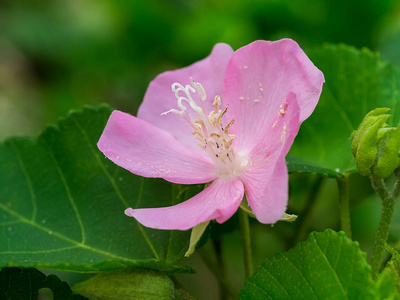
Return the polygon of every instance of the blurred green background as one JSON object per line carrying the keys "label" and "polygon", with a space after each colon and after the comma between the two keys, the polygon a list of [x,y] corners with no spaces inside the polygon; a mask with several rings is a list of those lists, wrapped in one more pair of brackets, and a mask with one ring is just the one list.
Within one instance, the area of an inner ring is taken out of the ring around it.
{"label": "blurred green background", "polygon": [[160,72],[188,65],[208,55],[216,42],[226,42],[236,49],[258,39],[274,40],[284,37],[292,37],[306,50],[324,43],[343,43],[382,51],[384,57],[400,63],[398,52],[400,48],[400,2],[391,0],[318,0],[253,0],[243,1],[161,0],[157,1],[135,0],[130,1],[90,0],[81,1],[75,0],[0,0],[0,139],[12,135],[36,135],[46,124],[56,122],[58,117],[66,115],[70,109],[80,108],[86,104],[108,103],[114,107],[132,113],[136,112],[149,82]]}
{"label": "blurred green background", "polygon": [[[48,123],[56,123],[58,118],[66,115],[69,110],[105,102],[117,109],[135,114],[142,100],[148,84],[160,72],[185,66],[207,56],[216,42],[226,42],[236,49],[257,39],[274,40],[286,37],[295,39],[305,51],[325,43],[342,43],[381,52],[383,59],[400,65],[400,1],[388,0],[249,0],[245,1],[223,0],[216,1],[198,0],[142,0],[122,1],[100,0],[0,0],[0,139],[13,135],[25,135],[36,136]],[[301,214],[299,220],[293,224],[279,223],[272,227],[253,223],[253,242],[256,266],[276,251],[286,249],[305,236],[297,236],[302,225],[305,232],[339,227],[336,180],[326,178],[321,181],[316,176],[295,174],[291,176],[291,195],[289,212]],[[374,197],[367,181],[354,174],[351,178],[351,192],[354,238],[359,241],[363,250],[370,252],[379,216],[379,201]],[[213,299],[217,288],[216,282],[203,265],[199,256],[195,256],[180,263],[192,265],[199,271],[199,275],[182,275],[178,278],[196,295],[201,298]],[[228,273],[238,290],[243,286],[243,275],[239,233],[232,230],[235,226],[230,223],[223,250],[229,260],[227,264]],[[400,239],[400,218],[395,217],[391,238],[394,243]],[[301,217],[308,204],[312,191],[316,191],[315,204],[306,217]]]}

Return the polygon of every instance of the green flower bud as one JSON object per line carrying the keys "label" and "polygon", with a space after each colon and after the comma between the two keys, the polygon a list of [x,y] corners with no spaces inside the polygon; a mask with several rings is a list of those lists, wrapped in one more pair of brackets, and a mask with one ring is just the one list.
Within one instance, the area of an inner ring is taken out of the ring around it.
{"label": "green flower bud", "polygon": [[366,115],[363,120],[359,126],[357,130],[353,131],[352,135],[351,136],[351,146],[353,155],[356,159],[357,148],[358,149],[360,142],[360,140],[364,133],[366,129],[373,125],[379,118],[380,116],[381,115],[389,111],[391,109],[385,108],[377,108]]}
{"label": "green flower bud", "polygon": [[390,176],[396,168],[400,166],[399,150],[400,148],[400,124],[395,128],[389,128],[393,130],[386,131],[386,135],[380,139],[378,151],[378,156],[379,158],[376,165],[373,169],[373,173],[377,176],[381,178],[386,178]]}
{"label": "green flower bud", "polygon": [[355,158],[360,175],[369,176],[373,174],[381,178],[388,178],[400,164],[399,152],[400,148],[400,125],[396,128],[388,127],[390,126],[384,122],[391,116],[387,114],[384,114],[390,110],[387,108],[377,108],[366,115],[364,119],[356,130],[351,134],[351,146],[353,155]]}

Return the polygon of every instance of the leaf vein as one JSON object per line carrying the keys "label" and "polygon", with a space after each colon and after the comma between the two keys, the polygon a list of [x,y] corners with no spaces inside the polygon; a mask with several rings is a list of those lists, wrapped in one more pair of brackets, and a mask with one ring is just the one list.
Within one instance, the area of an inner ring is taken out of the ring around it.
{"label": "leaf vein", "polygon": [[[344,123],[349,130],[349,132],[351,132],[355,129],[354,128],[348,116],[341,105],[339,105],[338,101],[331,91],[332,98],[331,96],[331,101],[335,109],[341,117],[342,118]],[[328,86],[323,88],[330,89],[330,87]]]}
{"label": "leaf vein", "polygon": [[129,206],[116,183],[115,179],[112,177],[106,168],[99,156],[98,151],[95,150],[86,132],[82,127],[75,117],[74,116],[74,121],[77,127],[86,140],[89,147],[97,161],[102,170],[107,177],[110,181],[121,202],[123,203],[124,207],[124,208],[128,208]]}
{"label": "leaf vein", "polygon": [[81,244],[85,244],[85,231],[84,227],[79,211],[77,207],[66,179],[62,170],[52,150],[50,149],[49,148],[49,152],[61,181],[63,185],[69,201],[73,209],[78,222],[81,234]]}
{"label": "leaf vein", "polygon": [[19,151],[15,144],[15,143],[12,139],[10,142],[16,154],[17,159],[20,167],[24,176],[30,194],[32,205],[32,211],[31,220],[34,221],[36,220],[37,210],[37,202],[36,195],[34,191],[31,178],[30,178],[26,169],[24,161],[23,161]]}
{"label": "leaf vein", "polygon": [[325,260],[332,271],[334,275],[334,276],[339,284],[340,287],[342,291],[344,296],[348,299],[347,295],[343,286],[340,280],[337,275],[336,271],[335,270],[328,259],[327,258],[324,254],[321,247],[316,239],[315,238],[313,239],[315,243],[318,247],[317,247],[320,251],[324,260]]}
{"label": "leaf vein", "polygon": [[75,246],[65,247],[54,249],[41,250],[23,251],[8,251],[0,252],[0,255],[17,254],[40,254],[45,253],[60,252],[72,249],[78,248],[78,246],[76,244]]}
{"label": "leaf vein", "polygon": [[353,280],[354,270],[354,269],[356,265],[354,262],[355,261],[356,251],[355,252],[353,248],[353,260],[352,267],[348,282],[349,283],[346,289],[347,294],[348,292],[348,290],[350,286],[350,282],[351,284]]}
{"label": "leaf vein", "polygon": [[273,300],[273,299],[266,290],[265,290],[261,287],[257,285],[253,282],[249,280],[247,283],[252,285],[254,286],[263,292],[268,298]]}
{"label": "leaf vein", "polygon": [[276,281],[282,288],[289,298],[291,298],[291,297],[287,290],[286,289],[274,274],[271,273],[268,269],[264,267],[264,265],[259,266],[273,277],[272,278],[276,280]]}
{"label": "leaf vein", "polygon": [[[130,261],[130,259],[109,253],[82,243],[73,240],[57,232],[53,231],[52,232],[52,235],[58,238],[74,245],[77,247],[95,252],[109,257],[123,260],[128,261]],[[22,222],[38,229],[46,233],[47,233],[51,230],[48,228],[38,224],[26,218],[25,218],[16,212],[8,208],[4,205],[0,203],[0,209],[1,209],[10,215],[16,218]]]}
{"label": "leaf vein", "polygon": [[292,261],[287,257],[282,254],[281,254],[284,259],[286,259],[295,269],[301,276],[302,277],[312,293],[314,295],[315,299],[319,299],[318,298],[313,288],[308,281],[308,280],[303,274],[300,269],[298,269],[296,265],[294,265]]}
{"label": "leaf vein", "polygon": [[[82,135],[83,135],[89,146],[100,167],[111,183],[118,197],[123,204],[125,209],[129,207],[129,206],[116,183],[115,178],[112,177],[106,168],[99,156],[98,151],[95,150],[86,132],[82,127],[76,118],[77,117],[74,117],[74,121],[77,127],[80,131]],[[139,227],[140,232],[142,233],[144,238],[146,242],[157,259],[159,259],[159,255],[155,249],[154,246],[141,225],[138,222],[137,224]],[[142,185],[143,183],[143,178],[142,180]]]}
{"label": "leaf vein", "polygon": [[21,222],[17,220],[12,220],[14,221],[0,222],[0,226],[4,226],[16,224],[22,223]]}

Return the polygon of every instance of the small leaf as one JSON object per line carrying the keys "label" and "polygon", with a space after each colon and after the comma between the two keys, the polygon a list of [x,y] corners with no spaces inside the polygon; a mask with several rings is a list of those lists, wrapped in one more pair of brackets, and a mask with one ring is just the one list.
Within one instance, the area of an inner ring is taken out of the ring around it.
{"label": "small leaf", "polygon": [[306,241],[298,244],[295,248],[283,253],[277,253],[272,260],[268,260],[259,267],[258,271],[247,280],[244,289],[240,292],[241,299],[349,299],[375,299],[375,287],[371,277],[370,267],[366,261],[366,256],[360,249],[358,243],[350,241],[342,231],[338,233],[331,230],[327,230],[321,233],[312,233]]}
{"label": "small leaf", "polygon": [[207,221],[197,225],[193,228],[192,229],[190,239],[189,247],[184,256],[185,257],[189,257],[195,250],[197,245],[204,233],[210,222],[211,221]]}
{"label": "small leaf", "polygon": [[284,213],[282,217],[281,217],[279,221],[292,222],[296,221],[298,217],[297,215]]}
{"label": "small leaf", "polygon": [[315,163],[311,162],[306,159],[289,155],[289,156],[286,157],[286,161],[289,173],[297,172],[309,174],[324,175],[325,175],[332,178],[340,177],[344,177],[344,176],[340,171],[339,169],[332,170],[332,169],[320,167]]}
{"label": "small leaf", "polygon": [[40,289],[46,288],[50,289],[53,295],[54,299],[71,300],[83,300],[88,298],[78,295],[74,295],[66,282],[62,282],[57,276],[53,275],[46,276],[37,269],[29,268],[24,269],[13,267],[15,268],[3,268],[0,272],[0,299],[9,300],[14,300],[27,299],[36,300]]}
{"label": "small leaf", "polygon": [[116,269],[123,267],[142,267],[162,270],[168,273],[193,270],[186,267],[173,266],[173,263],[182,257],[188,246],[190,232],[154,230],[143,227],[133,219],[124,215],[124,210],[129,207],[156,207],[175,204],[188,198],[199,191],[199,186],[183,186],[170,183],[160,179],[150,179],[137,176],[117,166],[103,156],[96,146],[98,140],[111,112],[107,105],[74,112],[60,121],[59,126],[50,126],[37,139],[29,138],[10,138],[0,144],[0,266],[21,266],[84,272],[92,272]]}
{"label": "small leaf", "polygon": [[394,279],[389,273],[382,273],[379,277],[377,281],[377,299],[394,300],[400,300],[400,295],[398,294],[396,281]]}
{"label": "small leaf", "polygon": [[352,156],[350,140],[351,133],[356,129],[368,112],[378,107],[387,107],[391,109],[392,116],[389,120],[389,126],[398,125],[400,116],[400,69],[387,62],[381,62],[379,55],[366,49],[359,50],[345,45],[329,45],[308,53],[311,60],[324,74],[326,81],[323,86],[323,90],[318,104],[312,115],[302,125],[288,156],[289,163],[292,156],[300,158],[305,163],[295,165],[287,164],[291,172],[319,173],[317,168],[325,169],[328,176],[342,176],[346,173],[357,171],[355,160]]}

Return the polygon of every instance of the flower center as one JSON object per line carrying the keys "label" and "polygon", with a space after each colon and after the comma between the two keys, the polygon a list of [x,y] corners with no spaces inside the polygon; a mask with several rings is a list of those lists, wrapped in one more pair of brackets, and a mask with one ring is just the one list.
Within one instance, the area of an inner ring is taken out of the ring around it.
{"label": "flower center", "polygon": [[[228,109],[228,105],[223,109],[220,108],[221,104],[221,100],[220,96],[216,95],[212,105],[214,109],[208,114],[205,113],[204,101],[206,100],[206,94],[201,84],[190,78],[191,84],[184,87],[179,83],[173,83],[171,87],[178,101],[178,106],[181,110],[172,109],[160,115],[165,115],[172,112],[182,116],[193,129],[193,137],[200,141],[199,147],[205,150],[217,166],[219,175],[236,175],[244,166],[248,164],[248,159],[240,156],[236,151],[232,144],[236,136],[228,132],[235,120],[231,120],[226,126],[223,126],[223,117]],[[187,102],[196,113],[196,119],[186,112],[187,107],[183,103],[183,101]],[[193,93],[197,92],[200,99],[200,107],[192,98],[191,92]]]}

